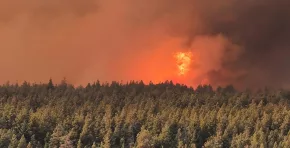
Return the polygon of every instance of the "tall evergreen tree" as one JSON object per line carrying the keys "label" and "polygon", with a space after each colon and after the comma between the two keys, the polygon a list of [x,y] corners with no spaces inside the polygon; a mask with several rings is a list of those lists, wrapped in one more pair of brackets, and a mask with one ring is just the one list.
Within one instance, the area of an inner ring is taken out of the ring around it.
{"label": "tall evergreen tree", "polygon": [[24,136],[25,135],[22,135],[20,140],[19,141],[17,148],[26,148],[27,146],[26,140]]}

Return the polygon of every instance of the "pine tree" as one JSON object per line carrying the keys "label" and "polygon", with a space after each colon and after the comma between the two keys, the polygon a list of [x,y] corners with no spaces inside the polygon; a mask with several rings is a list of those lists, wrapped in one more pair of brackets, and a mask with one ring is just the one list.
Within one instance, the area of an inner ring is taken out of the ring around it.
{"label": "pine tree", "polygon": [[111,139],[112,133],[111,129],[109,129],[104,137],[103,141],[103,145],[101,146],[104,148],[111,148]]}
{"label": "pine tree", "polygon": [[215,135],[217,136],[213,136],[208,139],[204,145],[205,148],[213,148],[211,147],[216,148],[222,148],[223,147],[223,143],[222,138],[220,135]]}
{"label": "pine tree", "polygon": [[112,113],[111,106],[106,106],[106,108],[105,112],[106,112],[104,117],[104,121],[105,125],[106,133],[104,136],[103,140],[102,147],[106,148],[110,148],[111,147],[111,143],[112,133],[113,135],[111,127],[112,121],[111,116],[112,118]]}
{"label": "pine tree", "polygon": [[164,147],[174,147],[178,146],[177,137],[176,137],[178,130],[175,124],[168,123],[167,122],[163,128],[162,127],[162,132],[160,133],[159,138],[160,141]]}
{"label": "pine tree", "polygon": [[137,141],[136,139],[137,144],[137,148],[148,148],[153,147],[153,138],[148,130],[146,130],[143,126],[140,132],[137,136]]}
{"label": "pine tree", "polygon": [[285,135],[282,142],[281,141],[281,145],[284,147],[282,148],[288,148],[290,145],[290,131],[288,131],[288,135]]}
{"label": "pine tree", "polygon": [[125,148],[125,139],[122,137],[120,140],[121,148]]}
{"label": "pine tree", "polygon": [[48,89],[54,89],[54,85],[52,79],[50,77],[48,85]]}
{"label": "pine tree", "polygon": [[184,145],[183,141],[178,141],[178,148],[185,148],[185,143]]}
{"label": "pine tree", "polygon": [[10,141],[9,148],[16,148],[18,146],[18,142],[17,138],[15,134],[13,134],[12,139]]}
{"label": "pine tree", "polygon": [[12,130],[4,130],[0,129],[0,147],[4,147],[7,148],[9,146],[10,140],[10,138],[11,140],[13,135]]}
{"label": "pine tree", "polygon": [[61,143],[62,139],[62,137],[64,134],[64,130],[62,125],[60,124],[58,124],[54,130],[51,136],[50,143],[49,142],[49,147],[59,147]]}
{"label": "pine tree", "polygon": [[82,148],[83,147],[80,139],[79,139],[77,144],[77,148]]}
{"label": "pine tree", "polygon": [[44,139],[45,144],[44,142],[44,148],[49,148],[50,138],[51,136],[49,132],[47,134],[46,132],[46,137]]}
{"label": "pine tree", "polygon": [[25,135],[22,135],[20,141],[19,139],[19,143],[17,147],[18,148],[26,148],[27,146],[26,140],[24,136]]}
{"label": "pine tree", "polygon": [[74,146],[72,140],[70,139],[70,135],[69,134],[67,135],[64,137],[63,136],[64,139],[62,144],[60,144],[60,148],[73,148]]}
{"label": "pine tree", "polygon": [[80,134],[80,139],[82,143],[83,144],[87,145],[88,144],[93,140],[93,137],[90,133],[91,124],[92,118],[91,120],[91,115],[87,115],[85,119],[85,121],[84,125],[82,129],[82,132]]}

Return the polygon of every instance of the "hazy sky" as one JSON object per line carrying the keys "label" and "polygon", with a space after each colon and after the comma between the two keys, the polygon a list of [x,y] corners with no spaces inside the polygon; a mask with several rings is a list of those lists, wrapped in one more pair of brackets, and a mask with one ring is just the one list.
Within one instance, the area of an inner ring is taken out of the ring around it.
{"label": "hazy sky", "polygon": [[[59,82],[65,76],[70,83],[77,84],[83,84],[97,80],[106,81],[116,80],[120,81],[139,80],[159,82],[168,79],[185,83],[191,85],[195,85],[206,79],[214,86],[218,85],[233,84],[240,88],[269,86],[278,87],[288,87],[290,71],[289,65],[290,61],[289,41],[290,37],[290,13],[288,8],[290,1],[286,0],[223,0],[219,1],[205,0],[185,0],[181,1],[173,0],[84,0],[29,0],[25,1],[19,0],[0,0],[0,83],[8,81],[12,82],[26,80],[32,82],[47,82],[50,77]],[[190,51],[198,57],[192,66],[190,71],[185,77],[178,77],[175,60],[173,54],[178,51]]]}

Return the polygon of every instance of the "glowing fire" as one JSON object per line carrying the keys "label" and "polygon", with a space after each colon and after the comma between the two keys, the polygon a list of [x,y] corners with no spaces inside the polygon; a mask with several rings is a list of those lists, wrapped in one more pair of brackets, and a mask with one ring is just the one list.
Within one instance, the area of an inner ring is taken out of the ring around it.
{"label": "glowing fire", "polygon": [[189,71],[192,60],[192,53],[190,52],[179,52],[175,54],[175,57],[177,61],[176,60],[177,64],[178,70],[178,75],[184,75]]}

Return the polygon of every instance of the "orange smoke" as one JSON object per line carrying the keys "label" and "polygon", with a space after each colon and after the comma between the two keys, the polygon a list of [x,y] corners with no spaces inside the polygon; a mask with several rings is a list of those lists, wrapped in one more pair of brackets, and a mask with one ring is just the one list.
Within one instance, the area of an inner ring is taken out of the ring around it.
{"label": "orange smoke", "polygon": [[[201,30],[199,17],[192,16],[199,13],[192,13],[188,0],[184,2],[173,4],[163,0],[136,1],[124,0],[116,2],[111,0],[93,0],[83,1],[77,0],[61,2],[54,0],[50,3],[30,0],[22,5],[16,5],[12,3],[0,0],[0,68],[0,84],[9,81],[13,83],[25,81],[32,82],[47,82],[50,77],[56,83],[65,77],[68,82],[77,85],[85,85],[89,82],[100,80],[100,82],[141,80],[146,83],[151,81],[157,83],[168,80],[193,86],[200,83],[206,76],[208,72],[213,70],[218,71],[222,68],[221,60],[231,41],[224,36],[200,35],[192,38],[190,34],[195,34],[195,30]],[[227,51],[231,58],[236,56]],[[189,22],[189,17],[194,19]]]}

